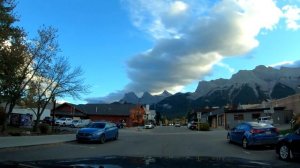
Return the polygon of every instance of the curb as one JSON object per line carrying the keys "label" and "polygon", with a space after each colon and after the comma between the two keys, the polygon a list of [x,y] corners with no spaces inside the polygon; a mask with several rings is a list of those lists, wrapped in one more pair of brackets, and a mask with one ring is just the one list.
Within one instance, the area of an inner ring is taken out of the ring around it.
{"label": "curb", "polygon": [[0,150],[10,149],[19,148],[27,148],[37,146],[44,146],[48,145],[59,144],[71,142],[76,142],[76,140],[66,140],[68,141],[54,142],[44,143],[38,144],[26,145],[14,146],[4,147],[0,147]]}

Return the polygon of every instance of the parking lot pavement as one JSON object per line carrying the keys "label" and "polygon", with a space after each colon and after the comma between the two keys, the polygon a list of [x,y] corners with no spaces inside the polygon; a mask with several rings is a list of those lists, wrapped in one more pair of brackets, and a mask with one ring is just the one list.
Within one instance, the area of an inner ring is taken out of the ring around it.
{"label": "parking lot pavement", "polygon": [[[153,129],[144,129],[130,128],[120,129],[118,141],[109,141],[104,144],[94,143],[83,143],[71,142],[52,145],[36,146],[18,149],[2,150],[0,148],[0,160],[13,160],[20,161],[56,159],[83,158],[110,156],[146,156],[169,157],[184,157],[195,156],[200,157],[204,156],[221,157],[231,157],[248,159],[252,160],[269,161],[281,164],[286,164],[278,159],[273,148],[255,148],[248,150],[243,149],[240,145],[228,143],[226,139],[226,130],[217,129],[210,131],[193,131],[189,130],[185,127],[176,127],[168,126],[166,127],[157,127]],[[286,163],[289,164],[295,164],[293,163]]]}

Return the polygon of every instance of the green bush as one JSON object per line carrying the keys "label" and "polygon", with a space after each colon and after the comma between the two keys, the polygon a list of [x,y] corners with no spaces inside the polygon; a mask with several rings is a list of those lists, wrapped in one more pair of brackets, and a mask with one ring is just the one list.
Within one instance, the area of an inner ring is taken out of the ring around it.
{"label": "green bush", "polygon": [[300,114],[299,114],[295,116],[294,117],[293,119],[295,122],[293,126],[293,129],[294,131],[298,129],[299,127],[300,129]]}
{"label": "green bush", "polygon": [[200,131],[209,131],[209,124],[207,123],[200,123]]}
{"label": "green bush", "polygon": [[49,130],[49,125],[44,123],[40,124],[39,125],[39,129],[41,134],[47,134]]}

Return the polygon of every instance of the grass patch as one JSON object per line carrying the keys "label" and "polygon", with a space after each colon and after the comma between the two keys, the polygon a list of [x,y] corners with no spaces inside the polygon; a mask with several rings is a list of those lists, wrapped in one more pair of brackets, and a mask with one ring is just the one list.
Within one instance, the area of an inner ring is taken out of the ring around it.
{"label": "grass patch", "polygon": [[289,133],[293,133],[294,131],[291,129],[287,129],[285,130],[281,130],[280,129],[279,134],[284,135]]}

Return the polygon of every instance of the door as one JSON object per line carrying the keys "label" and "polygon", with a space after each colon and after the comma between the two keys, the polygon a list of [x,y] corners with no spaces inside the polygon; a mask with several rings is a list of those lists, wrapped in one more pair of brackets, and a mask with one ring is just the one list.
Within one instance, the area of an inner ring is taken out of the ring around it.
{"label": "door", "polygon": [[300,156],[300,128],[296,131],[295,132],[295,136],[292,143],[292,147],[294,147],[294,154],[298,156]]}
{"label": "door", "polygon": [[246,125],[245,124],[241,124],[237,127],[236,132],[236,134],[235,132],[237,142],[242,143],[242,140],[244,136]]}
{"label": "door", "polygon": [[242,124],[238,125],[231,130],[231,136],[232,140],[236,142],[240,142],[239,133],[240,135],[241,129],[241,125]]}

